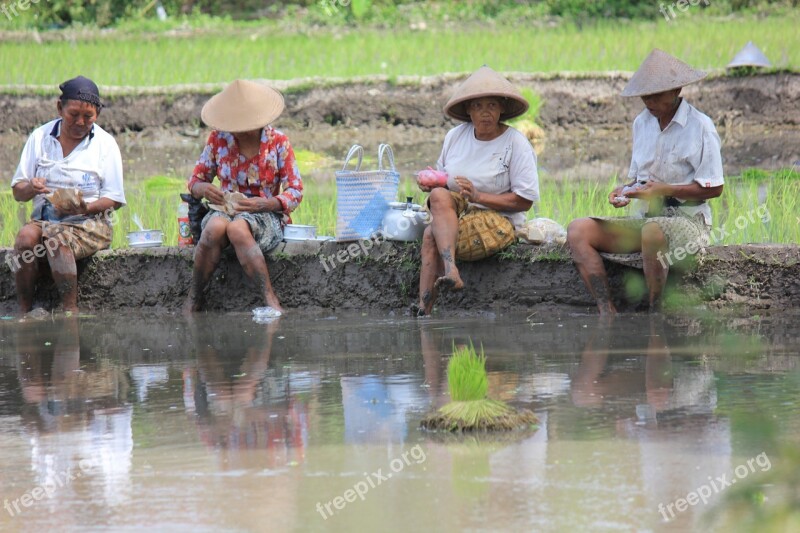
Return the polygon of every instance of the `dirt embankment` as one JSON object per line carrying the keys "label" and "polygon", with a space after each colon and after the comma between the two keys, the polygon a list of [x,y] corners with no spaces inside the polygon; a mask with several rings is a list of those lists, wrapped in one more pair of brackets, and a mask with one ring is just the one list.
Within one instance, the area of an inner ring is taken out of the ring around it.
{"label": "dirt embankment", "polygon": [[[371,148],[384,141],[394,145],[400,172],[413,172],[436,161],[445,132],[456,123],[444,117],[441,107],[464,74],[392,80],[380,77],[345,80],[315,79],[275,83],[286,93],[287,110],[274,124],[288,134],[294,147],[341,157],[354,142]],[[544,129],[545,141],[537,147],[540,168],[556,179],[606,179],[614,175],[626,175],[630,157],[630,123],[643,108],[640,99],[619,97],[628,78],[626,74],[600,74],[540,76],[528,74],[509,75],[518,87],[531,89],[543,99],[538,120]],[[800,157],[800,74],[781,73],[749,77],[716,77],[686,88],[685,97],[714,120],[722,138],[726,174],[736,174],[748,167],[771,169],[792,166]],[[222,86],[202,86],[140,89],[137,95],[123,88],[104,90],[108,106],[101,115],[100,124],[117,136],[126,164],[126,177],[137,179],[159,174],[189,176],[206,135],[199,120],[201,105]],[[55,111],[54,96],[42,96],[18,87],[14,95],[0,90],[0,167],[14,169],[27,136],[33,128],[53,118]]]}
{"label": "dirt embankment", "polygon": [[[402,125],[426,128],[443,128],[453,125],[443,115],[441,109],[449,93],[463,76],[448,75],[390,81],[382,77],[348,80],[298,80],[275,84],[286,91],[287,109],[276,125],[299,129],[323,125],[366,126]],[[546,128],[629,128],[633,119],[642,109],[639,99],[618,96],[629,77],[625,74],[572,75],[540,76],[530,74],[511,74],[510,79],[521,88],[530,88],[543,99],[539,122]],[[685,89],[686,97],[719,125],[750,125],[784,127],[800,125],[800,74],[781,73],[748,77],[715,77]],[[176,88],[149,89],[138,94],[126,94],[124,89],[112,89],[105,94],[108,106],[103,112],[103,127],[115,133],[167,127],[182,129],[193,127],[198,123],[200,107],[218,89],[214,85]],[[3,111],[0,132],[27,132],[52,118],[54,110],[54,96],[26,95],[24,89],[16,89],[23,94],[0,94],[0,107]]]}
{"label": "dirt embankment", "polygon": [[[297,309],[360,309],[393,310],[404,314],[417,295],[419,270],[419,245],[386,242],[364,254],[357,245],[332,243],[284,243],[269,256],[269,267],[276,290],[285,307]],[[531,311],[557,309],[593,312],[592,301],[563,249],[518,244],[501,256],[473,263],[464,263],[461,271],[468,290],[442,296],[437,307],[446,312],[473,312],[499,310],[520,310]],[[689,306],[701,305],[721,309],[743,307],[751,309],[781,311],[800,307],[800,246],[749,245],[711,248],[696,270],[685,275],[671,274],[672,289]],[[128,249],[102,252],[79,265],[80,307],[95,311],[127,308],[178,311],[187,293],[191,277],[191,249],[155,248],[142,250]],[[244,311],[263,305],[234,257],[225,257],[207,289],[208,309],[222,311]],[[627,288],[639,286],[640,271],[612,265],[608,268],[613,289],[622,310],[634,310],[642,304],[639,297],[625,296]],[[0,250],[0,313],[11,313],[16,307],[13,277],[6,260],[10,250]],[[45,282],[36,297],[47,309],[57,305],[57,295],[51,282]]]}

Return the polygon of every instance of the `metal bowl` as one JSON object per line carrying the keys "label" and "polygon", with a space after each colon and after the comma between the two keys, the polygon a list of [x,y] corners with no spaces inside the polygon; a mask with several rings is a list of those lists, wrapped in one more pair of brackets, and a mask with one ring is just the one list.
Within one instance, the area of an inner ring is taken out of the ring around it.
{"label": "metal bowl", "polygon": [[284,229],[284,240],[291,241],[314,240],[316,239],[316,226],[309,225],[287,224]]}
{"label": "metal bowl", "polygon": [[127,239],[130,247],[136,248],[151,247],[157,247],[162,245],[163,239],[163,232],[160,230],[143,230],[139,231],[135,231],[127,233]]}

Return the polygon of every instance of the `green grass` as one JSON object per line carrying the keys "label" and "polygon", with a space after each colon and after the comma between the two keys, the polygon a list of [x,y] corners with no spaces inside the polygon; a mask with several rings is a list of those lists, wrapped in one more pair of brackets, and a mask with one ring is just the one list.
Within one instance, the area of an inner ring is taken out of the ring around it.
{"label": "green grass", "polygon": [[458,347],[453,342],[453,353],[448,363],[447,372],[449,393],[453,402],[466,402],[486,399],[488,388],[488,379],[485,367],[486,357],[482,347],[479,355],[471,341],[468,346]]}
{"label": "green grass", "polygon": [[402,28],[391,30],[371,29],[276,33],[274,26],[250,27],[238,32],[191,34],[187,37],[169,37],[158,34],[114,34],[113,38],[103,37],[71,39],[68,31],[63,39],[4,41],[0,46],[0,84],[32,84],[53,87],[80,72],[103,85],[130,86],[159,86],[190,83],[226,82],[238,78],[292,79],[312,76],[339,77],[379,74],[394,77],[404,75],[435,75],[447,72],[472,72],[484,62],[497,70],[533,72],[635,70],[652,47],[660,47],[701,69],[721,69],[749,39],[755,41],[779,69],[800,67],[800,47],[795,46],[800,15],[795,11],[783,16],[718,19],[686,15],[668,23],[661,18],[650,21],[607,20],[579,28],[567,23],[553,27],[519,28],[498,25],[466,28],[457,26],[418,31]]}
{"label": "green grass", "polygon": [[[728,177],[723,196],[710,201],[714,218],[715,236],[720,238],[717,244],[771,243],[800,244],[800,172],[787,169],[776,172],[749,170],[741,176]],[[127,206],[118,212],[119,223],[115,227],[113,247],[117,248],[127,246],[126,233],[137,228],[131,218],[137,213],[148,229],[159,229],[165,232],[165,245],[175,245],[177,241],[177,210],[180,193],[185,192],[185,183],[182,179],[160,176],[126,187]],[[541,178],[541,203],[528,213],[529,219],[537,216],[550,218],[565,226],[573,219],[588,216],[624,216],[627,210],[613,208],[607,201],[608,194],[616,186],[616,179],[612,178],[606,182],[586,181],[556,181],[543,174]],[[316,225],[318,235],[334,235],[336,220],[336,189],[334,180],[304,180],[304,200],[292,216],[294,223]],[[14,201],[9,189],[0,192],[0,246],[12,246],[17,232],[30,212],[30,203],[20,205]],[[423,204],[426,197],[411,178],[402,178],[398,193],[398,201],[410,195],[415,203]]]}

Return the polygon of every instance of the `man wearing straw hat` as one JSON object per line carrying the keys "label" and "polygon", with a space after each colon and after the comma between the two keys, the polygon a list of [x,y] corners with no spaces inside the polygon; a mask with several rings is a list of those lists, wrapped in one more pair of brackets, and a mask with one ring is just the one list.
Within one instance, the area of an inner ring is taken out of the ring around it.
{"label": "man wearing straw hat", "polygon": [[[202,221],[202,234],[195,251],[193,278],[185,308],[189,312],[201,309],[204,289],[217,266],[223,249],[231,244],[245,272],[256,284],[265,304],[280,313],[282,308],[272,288],[264,255],[282,241],[284,224],[291,222],[289,215],[301,202],[303,186],[288,137],[268,124],[280,116],[284,108],[284,99],[278,91],[260,83],[237,79],[206,103],[201,112],[201,119],[213,129],[188,183],[189,190],[195,198],[206,198],[213,208]],[[220,187],[212,185],[215,177],[219,177]]]}
{"label": "man wearing straw hat", "polygon": [[464,286],[455,260],[475,261],[490,256],[514,242],[516,229],[526,222],[525,213],[539,197],[538,176],[534,150],[525,136],[504,122],[525,113],[530,105],[516,88],[505,78],[487,66],[483,66],[460,85],[443,108],[448,117],[465,122],[447,132],[437,167],[448,174],[446,186],[430,187],[419,183],[422,190],[430,193],[428,204],[432,219],[423,236],[419,302],[411,310],[418,316],[430,315],[439,290],[461,290]]}
{"label": "man wearing straw hat", "polygon": [[615,314],[616,310],[612,302],[603,258],[643,269],[648,289],[650,310],[657,311],[670,266],[690,258],[710,242],[711,210],[706,200],[720,196],[724,184],[719,137],[711,119],[680,97],[681,88],[704,78],[706,74],[693,68],[661,50],[654,49],[633,76],[621,94],[627,97],[641,97],[646,108],[634,119],[632,160],[629,173],[630,183],[611,192],[609,202],[616,208],[627,206],[633,198],[632,217],[591,217],[574,220],[568,227],[568,241],[573,259],[583,280],[596,302],[601,314]]}

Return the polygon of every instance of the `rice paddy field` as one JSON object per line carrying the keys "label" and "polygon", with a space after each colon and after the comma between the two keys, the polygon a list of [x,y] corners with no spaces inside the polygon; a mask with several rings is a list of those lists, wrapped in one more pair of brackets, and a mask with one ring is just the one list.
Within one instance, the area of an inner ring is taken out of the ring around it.
{"label": "rice paddy field", "polygon": [[[722,196],[711,201],[715,228],[721,228],[713,234],[718,237],[716,244],[773,243],[797,244],[800,240],[800,173],[789,169],[773,173],[756,170],[749,171],[740,176],[729,177]],[[185,181],[179,178],[156,177],[127,188],[128,205],[119,212],[119,222],[115,227],[113,248],[127,247],[126,236],[128,231],[137,229],[132,220],[135,213],[146,227],[161,229],[165,234],[165,245],[177,245],[177,225],[176,212],[179,200],[178,194],[185,191]],[[621,216],[626,210],[613,208],[607,201],[608,195],[615,185],[616,179],[605,182],[555,181],[544,175],[540,177],[541,201],[529,211],[528,218],[541,217],[550,218],[565,226],[573,219],[586,216]],[[304,200],[292,216],[294,223],[316,225],[319,235],[334,235],[336,220],[336,190],[334,180],[305,182]],[[15,202],[9,189],[0,190],[0,246],[12,246],[15,235],[30,212],[30,203],[22,204]],[[413,197],[416,203],[423,203],[425,196],[411,179],[404,179],[399,186],[398,198]]]}
{"label": "rice paddy field", "polygon": [[[473,71],[477,63],[486,63],[501,71],[549,72],[634,71],[651,47],[665,48],[700,69],[721,69],[748,40],[756,41],[778,69],[795,70],[800,63],[797,29],[800,25],[798,12],[789,12],[783,16],[719,18],[696,17],[687,12],[672,20],[634,21],[617,20],[599,21],[579,27],[568,22],[551,27],[447,26],[418,29],[337,28],[283,32],[273,24],[224,24],[169,32],[60,30],[55,32],[25,32],[0,40],[0,92],[19,92],[22,85],[50,92],[56,83],[80,73],[98,80],[102,85],[134,89],[200,83],[221,83],[236,78],[293,79],[307,77],[345,77],[380,74],[391,77]],[[739,215],[761,211],[744,228],[722,234],[721,244],[761,242],[800,243],[799,177],[796,169],[767,173],[757,169],[729,178],[722,198],[711,201],[716,227],[735,223]],[[128,205],[121,214],[112,246],[125,247],[125,234],[134,227],[131,220],[136,213],[146,226],[164,230],[167,246],[176,244],[178,193],[184,191],[184,178],[159,176],[126,184]],[[541,201],[528,215],[552,218],[565,226],[574,218],[590,215],[624,214],[610,206],[605,199],[618,180],[613,176],[602,182],[564,182],[541,175]],[[319,234],[334,234],[337,197],[333,181],[305,180],[305,200],[293,216],[294,222],[317,225]],[[7,187],[0,187],[0,246],[10,246],[31,205],[17,205]],[[425,197],[407,177],[401,184],[397,198],[411,196],[420,203]]]}
{"label": "rice paddy field", "polygon": [[380,74],[389,76],[424,75],[472,71],[483,62],[500,71],[546,72],[575,71],[634,71],[652,47],[664,48],[697,68],[722,69],[747,41],[754,40],[778,68],[796,69],[800,63],[798,37],[799,13],[790,11],[786,16],[719,18],[694,17],[690,11],[668,22],[662,16],[652,21],[601,20],[581,27],[566,22],[552,27],[455,26],[433,27],[425,30],[360,28],[320,29],[286,33],[272,24],[192,28],[168,34],[115,31],[66,31],[23,34],[0,42],[0,85],[40,85],[49,88],[79,72],[98,81],[101,85],[142,87],[197,83],[218,83],[240,78],[284,80],[307,77],[343,77]]}

